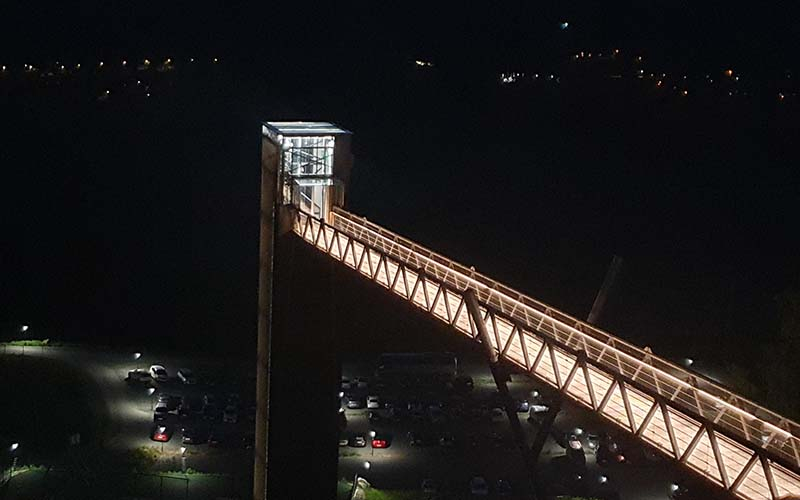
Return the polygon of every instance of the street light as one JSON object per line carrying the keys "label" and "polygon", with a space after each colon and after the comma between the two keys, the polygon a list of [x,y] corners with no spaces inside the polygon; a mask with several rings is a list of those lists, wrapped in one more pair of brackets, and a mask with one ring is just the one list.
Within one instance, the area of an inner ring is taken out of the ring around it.
{"label": "street light", "polygon": [[29,328],[29,326],[27,325],[22,325],[20,330],[21,330],[22,333],[26,332]]}
{"label": "street light", "polygon": [[16,443],[12,443],[10,447],[10,451],[13,457],[11,468],[10,472],[9,481],[13,478],[14,473],[17,463],[18,458],[15,452],[19,447],[19,442],[14,442]]}
{"label": "street light", "polygon": [[371,466],[371,463],[369,461],[365,461],[363,464],[364,469],[369,470]]}
{"label": "street light", "polygon": [[181,471],[185,473],[187,468],[186,467],[186,458],[185,454],[186,450],[186,447],[182,446],[181,448],[180,446],[181,458]]}
{"label": "street light", "polygon": [[371,455],[374,456],[374,448],[375,450],[374,443],[374,439],[376,435],[376,431],[372,430],[370,431],[369,432],[371,448]]}
{"label": "street light", "polygon": [[[134,352],[133,355],[133,359],[137,361],[141,358],[142,354],[141,352]],[[139,370],[139,363],[137,362],[136,370]]]}
{"label": "street light", "polygon": [[152,395],[153,395],[156,389],[152,387],[151,387],[147,389],[147,393],[150,398],[151,406],[151,411],[153,411],[153,407],[154,407]]}

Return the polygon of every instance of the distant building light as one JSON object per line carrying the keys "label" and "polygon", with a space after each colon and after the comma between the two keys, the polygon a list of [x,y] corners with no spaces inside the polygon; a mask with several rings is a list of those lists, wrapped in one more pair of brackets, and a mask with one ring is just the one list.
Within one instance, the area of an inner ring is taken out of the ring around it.
{"label": "distant building light", "polygon": [[733,74],[733,70],[731,69],[727,69],[725,72],[726,76],[731,77]]}
{"label": "distant building light", "polygon": [[561,30],[565,30],[569,27],[569,23],[570,22],[564,21],[559,24]]}
{"label": "distant building light", "polygon": [[127,60],[123,60],[122,63],[123,66],[127,66]]}
{"label": "distant building light", "polygon": [[783,93],[778,93],[778,99],[782,101],[785,97]]}
{"label": "distant building light", "polygon": [[102,61],[99,62],[99,67],[103,67],[104,66],[104,62]]}
{"label": "distant building light", "polygon": [[213,62],[216,63],[218,62],[218,58],[214,57],[216,58],[213,58]]}
{"label": "distant building light", "polygon": [[194,62],[194,58],[189,58],[189,62]]}
{"label": "distant building light", "polygon": [[28,331],[29,327],[28,325],[22,325],[21,328],[21,332],[25,332]]}

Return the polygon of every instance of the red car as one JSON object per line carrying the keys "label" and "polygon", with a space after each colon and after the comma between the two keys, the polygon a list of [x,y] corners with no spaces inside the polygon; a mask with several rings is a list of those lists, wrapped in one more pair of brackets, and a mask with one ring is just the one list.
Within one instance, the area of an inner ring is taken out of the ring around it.
{"label": "red car", "polygon": [[172,430],[169,426],[163,425],[154,425],[151,431],[151,440],[159,442],[168,442],[171,438],[172,434]]}
{"label": "red car", "polygon": [[388,437],[379,435],[375,435],[377,436],[373,437],[371,442],[372,448],[388,448],[390,444],[390,441]]}

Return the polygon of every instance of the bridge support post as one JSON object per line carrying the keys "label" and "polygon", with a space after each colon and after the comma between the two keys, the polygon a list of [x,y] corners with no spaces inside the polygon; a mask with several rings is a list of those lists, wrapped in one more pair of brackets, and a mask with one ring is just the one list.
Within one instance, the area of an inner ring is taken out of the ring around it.
{"label": "bridge support post", "polygon": [[529,490],[533,492],[534,484],[530,479],[536,473],[536,461],[530,455],[525,438],[525,434],[522,429],[517,412],[507,386],[508,375],[500,364],[500,359],[498,354],[492,346],[491,339],[484,320],[482,317],[477,299],[473,290],[467,289],[463,294],[465,304],[469,314],[478,331],[480,341],[488,358],[491,372],[502,401],[511,426],[511,430],[520,450],[526,469],[529,473]]}
{"label": "bridge support post", "polygon": [[253,500],[263,500],[267,498],[267,483],[269,416],[270,376],[273,311],[273,291],[275,239],[279,215],[278,204],[278,176],[280,168],[280,150],[265,139],[262,143],[261,174],[260,224],[258,309],[257,332],[256,415],[254,457]]}

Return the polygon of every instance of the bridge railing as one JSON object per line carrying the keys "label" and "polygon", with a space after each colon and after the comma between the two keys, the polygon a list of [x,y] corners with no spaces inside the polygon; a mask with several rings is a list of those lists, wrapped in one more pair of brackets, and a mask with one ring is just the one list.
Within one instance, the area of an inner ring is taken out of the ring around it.
{"label": "bridge railing", "polygon": [[396,260],[420,269],[432,277],[459,291],[474,288],[480,302],[517,321],[524,327],[549,335],[561,345],[575,352],[582,352],[595,363],[632,380],[645,387],[652,394],[656,394],[678,405],[694,416],[709,421],[799,467],[800,463],[800,425],[740,396],[717,384],[697,377],[680,366],[657,356],[528,296],[366,220],[340,209],[333,209],[333,226],[384,252]]}
{"label": "bridge railing", "polygon": [[477,329],[465,306],[464,290],[475,291],[491,344],[501,357],[548,383],[736,495],[744,499],[781,498],[791,494],[800,496],[800,462],[797,436],[791,433],[798,425],[779,416],[671,363],[508,287],[353,214],[335,208],[328,223],[298,212],[293,229],[301,238],[347,266],[469,336],[476,337]]}

